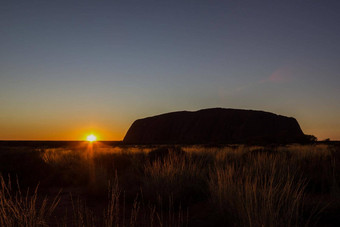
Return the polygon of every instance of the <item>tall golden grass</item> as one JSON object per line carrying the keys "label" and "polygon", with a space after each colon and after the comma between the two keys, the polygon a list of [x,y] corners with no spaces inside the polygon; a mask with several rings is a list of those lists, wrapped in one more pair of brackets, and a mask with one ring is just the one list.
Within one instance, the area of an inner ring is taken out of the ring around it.
{"label": "tall golden grass", "polygon": [[186,204],[197,197],[201,197],[204,196],[206,185],[206,180],[208,169],[203,168],[203,158],[194,159],[191,155],[170,154],[162,159],[157,159],[153,161],[147,161],[144,167],[144,175],[143,180],[145,192],[151,201],[152,198],[160,200],[161,199],[166,200],[161,202],[167,202],[168,197],[172,197],[176,204],[182,203]]}
{"label": "tall golden grass", "polygon": [[241,226],[301,226],[300,217],[302,212],[304,196],[305,180],[281,166],[287,164],[280,159],[271,155],[261,154],[257,154],[251,161],[245,165],[237,167],[233,164],[224,166],[218,165],[212,170],[209,185],[212,201],[219,209],[220,215],[229,221]]}
{"label": "tall golden grass", "polygon": [[[191,223],[187,210],[196,204],[203,204],[210,213],[206,219],[215,225],[248,226],[308,226],[315,222],[326,206],[330,204],[336,209],[339,205],[339,151],[333,147],[325,145],[291,145],[282,147],[240,146],[232,146],[220,148],[209,148],[197,146],[181,147],[182,152],[174,152],[171,148],[167,154],[155,155],[152,148],[145,147],[103,148],[92,148],[90,156],[87,149],[48,149],[40,150],[40,159],[44,163],[45,172],[41,177],[48,175],[49,179],[41,179],[46,187],[81,187],[83,194],[98,198],[107,196],[100,215],[86,204],[86,196],[72,200],[72,214],[67,217],[52,217],[53,211],[58,205],[59,197],[52,199],[41,198],[36,191],[23,194],[18,190],[13,190],[10,183],[1,178],[0,199],[0,226],[47,226],[55,220],[60,221],[59,226],[175,226],[196,225]],[[320,199],[316,202],[313,198],[319,198],[326,195],[327,201]]]}
{"label": "tall golden grass", "polygon": [[45,197],[42,201],[38,201],[38,186],[31,194],[29,190],[24,194],[20,191],[19,183],[17,183],[18,189],[15,193],[12,189],[12,184],[9,177],[7,184],[2,176],[0,177],[0,226],[14,227],[15,226],[25,226],[29,227],[38,226],[47,226],[48,221],[59,202],[60,197],[56,196],[52,202],[48,204],[48,199]]}

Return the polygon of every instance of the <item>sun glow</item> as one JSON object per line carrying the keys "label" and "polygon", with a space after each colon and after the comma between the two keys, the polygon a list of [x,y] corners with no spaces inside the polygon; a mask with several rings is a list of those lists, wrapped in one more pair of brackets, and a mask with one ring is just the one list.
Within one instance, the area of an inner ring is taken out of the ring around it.
{"label": "sun glow", "polygon": [[92,142],[96,141],[97,139],[95,135],[91,134],[92,135],[87,136],[87,141]]}

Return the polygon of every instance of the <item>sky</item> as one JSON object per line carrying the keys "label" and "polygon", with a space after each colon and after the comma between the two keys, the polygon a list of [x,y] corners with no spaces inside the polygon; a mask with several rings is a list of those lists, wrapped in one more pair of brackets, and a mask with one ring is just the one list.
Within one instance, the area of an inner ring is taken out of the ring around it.
{"label": "sky", "polygon": [[134,120],[163,113],[182,110],[196,110],[215,107],[262,110],[296,118],[304,133],[314,135],[320,140],[325,139],[340,140],[340,0],[260,1],[224,1],[204,0],[141,1],[50,0],[31,1],[2,0],[0,4],[0,140],[78,140],[93,132],[100,140],[121,140]]}

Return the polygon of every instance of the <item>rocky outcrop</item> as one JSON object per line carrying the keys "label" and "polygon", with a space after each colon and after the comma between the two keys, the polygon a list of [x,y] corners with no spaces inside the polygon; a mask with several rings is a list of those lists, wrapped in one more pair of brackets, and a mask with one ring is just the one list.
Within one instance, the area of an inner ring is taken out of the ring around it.
{"label": "rocky outcrop", "polygon": [[185,111],[173,112],[137,120],[132,124],[124,138],[124,143],[133,144],[215,144],[238,143],[277,143],[300,142],[306,138],[300,127],[296,119],[262,111],[232,109],[214,108],[212,109],[205,109],[193,112]]}

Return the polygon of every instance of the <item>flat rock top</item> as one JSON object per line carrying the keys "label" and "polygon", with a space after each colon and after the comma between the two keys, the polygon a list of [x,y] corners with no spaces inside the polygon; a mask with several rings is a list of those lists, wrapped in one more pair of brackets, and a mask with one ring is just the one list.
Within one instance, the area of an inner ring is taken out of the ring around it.
{"label": "flat rock top", "polygon": [[275,142],[277,143],[298,142],[305,137],[297,121],[293,118],[262,111],[235,109],[213,108],[211,109],[205,109],[197,111],[185,111],[173,112],[145,118],[137,120],[131,125],[124,139],[124,143],[137,144],[196,144],[219,143],[242,143],[253,142],[270,143]]}

